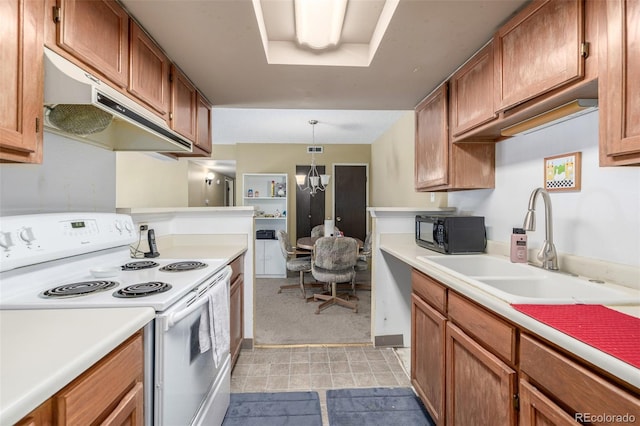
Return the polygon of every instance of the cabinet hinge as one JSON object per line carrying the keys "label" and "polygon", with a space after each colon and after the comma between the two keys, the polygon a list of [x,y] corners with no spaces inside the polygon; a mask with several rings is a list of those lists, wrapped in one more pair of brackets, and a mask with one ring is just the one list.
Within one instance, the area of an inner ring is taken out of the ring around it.
{"label": "cabinet hinge", "polygon": [[56,23],[60,23],[61,19],[61,8],[56,6],[54,6],[53,9],[53,22]]}
{"label": "cabinet hinge", "polygon": [[513,397],[513,406],[516,411],[519,411],[519,396],[518,394],[514,394]]}
{"label": "cabinet hinge", "polygon": [[173,118],[173,113],[169,113],[169,120],[172,120]]}
{"label": "cabinet hinge", "polygon": [[173,81],[173,77],[172,73],[169,73],[169,82],[172,83]]}
{"label": "cabinet hinge", "polygon": [[38,133],[40,132],[40,119],[41,118],[37,117],[35,119],[35,132]]}
{"label": "cabinet hinge", "polygon": [[588,42],[583,42],[580,47],[580,53],[582,57],[587,58],[589,55],[589,51],[590,43]]}

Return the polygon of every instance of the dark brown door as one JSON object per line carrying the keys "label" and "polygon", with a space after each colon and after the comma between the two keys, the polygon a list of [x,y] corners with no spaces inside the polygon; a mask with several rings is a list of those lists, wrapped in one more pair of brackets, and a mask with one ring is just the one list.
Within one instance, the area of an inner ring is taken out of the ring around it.
{"label": "dark brown door", "polygon": [[[296,184],[296,239],[303,237],[310,236],[312,227],[320,224],[324,224],[325,214],[325,192],[320,191],[313,196],[310,195],[309,190],[301,190]],[[301,174],[308,175],[310,168],[308,165],[304,166],[296,165],[296,174]],[[325,166],[317,166],[317,170],[321,174],[325,173]],[[306,183],[308,184],[308,178]]]}
{"label": "dark brown door", "polygon": [[335,165],[334,185],[335,211],[335,225],[347,236],[358,238],[364,241],[366,234],[366,203],[367,171],[365,165]]}

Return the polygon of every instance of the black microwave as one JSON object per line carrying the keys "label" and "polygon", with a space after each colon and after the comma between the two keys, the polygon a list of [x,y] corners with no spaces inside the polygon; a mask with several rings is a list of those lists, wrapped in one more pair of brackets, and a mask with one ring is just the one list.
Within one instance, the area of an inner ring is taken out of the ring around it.
{"label": "black microwave", "polygon": [[484,217],[480,216],[455,216],[433,215],[417,215],[415,222],[415,241],[419,246],[442,253],[449,254],[474,253],[481,253],[485,252],[486,246],[486,233]]}

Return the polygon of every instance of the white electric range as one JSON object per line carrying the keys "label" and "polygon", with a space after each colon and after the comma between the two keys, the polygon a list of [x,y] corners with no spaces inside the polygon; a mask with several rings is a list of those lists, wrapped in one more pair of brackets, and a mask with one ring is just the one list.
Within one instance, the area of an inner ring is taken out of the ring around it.
{"label": "white electric range", "polygon": [[54,309],[132,307],[150,307],[156,310],[156,319],[145,328],[145,401],[146,423],[156,425],[220,424],[228,405],[230,386],[230,363],[228,341],[229,317],[229,280],[231,272],[226,259],[188,259],[132,258],[132,253],[142,254],[138,250],[140,237],[130,216],[110,213],[57,213],[0,217],[0,309]]}

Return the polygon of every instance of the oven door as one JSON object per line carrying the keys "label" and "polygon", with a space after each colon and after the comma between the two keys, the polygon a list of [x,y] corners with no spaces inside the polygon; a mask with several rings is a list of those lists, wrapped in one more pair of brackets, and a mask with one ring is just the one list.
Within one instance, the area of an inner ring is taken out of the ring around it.
{"label": "oven door", "polygon": [[[231,269],[227,266],[222,272],[216,275],[168,309],[158,315],[156,321],[154,389],[154,424],[167,426],[201,424],[214,418],[219,418],[220,424],[228,406],[230,389],[229,345],[222,345],[225,349],[215,364],[213,352],[216,348],[215,343],[211,340],[211,348],[201,352],[201,328],[208,319],[209,312],[210,294],[225,298],[227,316],[214,315],[214,321],[223,328],[229,329],[229,282]],[[224,286],[225,291],[219,292],[219,286]]]}

